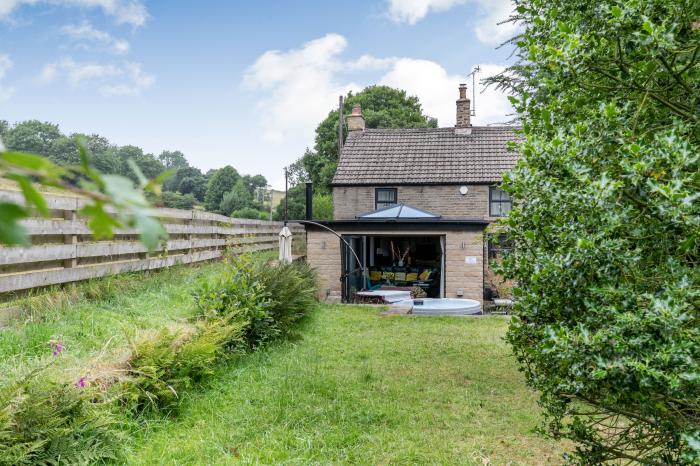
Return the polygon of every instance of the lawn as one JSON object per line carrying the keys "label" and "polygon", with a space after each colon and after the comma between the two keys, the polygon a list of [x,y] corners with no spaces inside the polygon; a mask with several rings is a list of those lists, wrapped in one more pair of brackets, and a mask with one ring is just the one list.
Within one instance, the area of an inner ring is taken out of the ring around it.
{"label": "lawn", "polygon": [[380,317],[376,308],[322,305],[313,313],[297,341],[283,343],[244,357],[229,366],[220,368],[210,385],[185,399],[178,419],[150,423],[130,453],[130,464],[317,464],[340,463],[379,464],[553,464],[560,462],[562,447],[533,433],[539,420],[534,394],[527,389],[502,338],[508,322],[502,318],[460,318]]}
{"label": "lawn", "polygon": [[[502,337],[508,324],[503,317],[449,318],[397,316],[381,317],[377,308],[320,304],[298,330],[298,337],[231,360],[217,368],[209,382],[181,395],[182,403],[178,416],[149,416],[126,424],[127,464],[316,464],[339,463],[380,464],[555,464],[561,461],[562,446],[533,433],[540,419],[534,393],[528,390]],[[199,277],[210,277],[221,272],[223,263],[212,263],[143,274],[130,274],[58,289],[29,299],[8,304],[14,315],[0,331],[0,370],[7,374],[52,362],[57,376],[78,378],[88,368],[123,356],[129,335],[166,326],[193,314],[192,290]],[[60,358],[52,358],[49,340],[61,338],[65,348]]]}

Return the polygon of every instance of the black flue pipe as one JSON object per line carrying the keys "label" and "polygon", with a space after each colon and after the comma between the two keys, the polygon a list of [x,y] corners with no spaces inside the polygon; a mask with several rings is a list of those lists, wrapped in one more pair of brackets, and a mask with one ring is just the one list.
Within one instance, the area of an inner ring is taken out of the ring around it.
{"label": "black flue pipe", "polygon": [[305,220],[313,220],[313,182],[306,182],[306,188],[305,195],[306,193],[305,202],[305,208],[306,206],[305,215]]}

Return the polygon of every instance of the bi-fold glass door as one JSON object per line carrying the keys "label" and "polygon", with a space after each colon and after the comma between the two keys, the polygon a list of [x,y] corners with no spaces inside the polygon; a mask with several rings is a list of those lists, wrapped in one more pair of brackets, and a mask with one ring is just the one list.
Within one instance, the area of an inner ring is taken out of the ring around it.
{"label": "bi-fold glass door", "polygon": [[341,241],[342,275],[342,293],[344,302],[353,302],[356,292],[361,290],[365,278],[361,272],[366,263],[367,237],[359,235],[344,235],[343,237],[354,251],[362,262],[358,263],[356,257],[347,245]]}

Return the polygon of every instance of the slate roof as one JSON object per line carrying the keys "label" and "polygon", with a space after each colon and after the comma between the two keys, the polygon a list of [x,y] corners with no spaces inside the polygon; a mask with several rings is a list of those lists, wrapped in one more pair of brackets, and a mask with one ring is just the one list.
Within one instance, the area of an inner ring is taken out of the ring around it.
{"label": "slate roof", "polygon": [[364,185],[495,183],[500,181],[503,172],[514,166],[518,156],[507,148],[507,141],[520,140],[513,127],[492,126],[488,127],[472,127],[469,135],[455,134],[455,128],[387,129],[369,129],[349,133],[343,148],[332,184],[337,186]]}

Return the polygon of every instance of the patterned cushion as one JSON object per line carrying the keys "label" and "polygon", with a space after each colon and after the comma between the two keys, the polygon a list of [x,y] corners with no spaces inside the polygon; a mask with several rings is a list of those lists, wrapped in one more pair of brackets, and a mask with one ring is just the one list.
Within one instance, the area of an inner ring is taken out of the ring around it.
{"label": "patterned cushion", "polygon": [[393,272],[385,271],[381,273],[381,278],[385,280],[391,280],[394,278],[394,274]]}
{"label": "patterned cushion", "polygon": [[406,281],[406,273],[404,272],[395,272],[395,279],[398,281]]}

